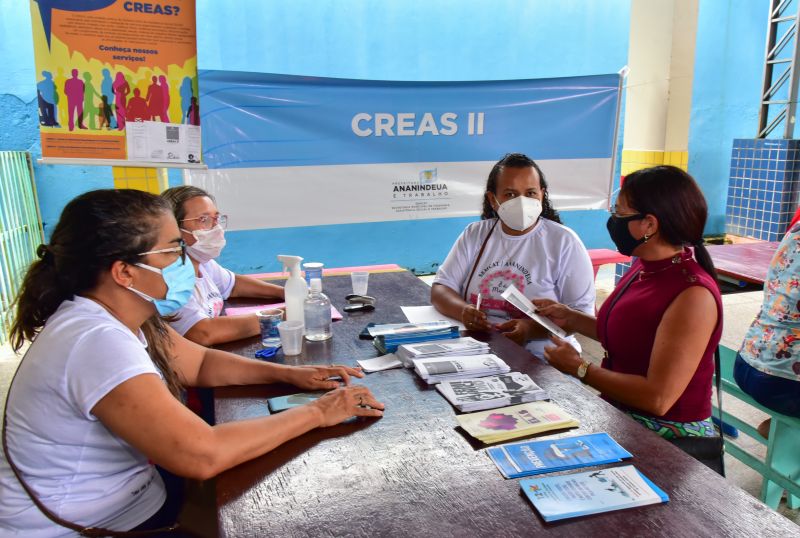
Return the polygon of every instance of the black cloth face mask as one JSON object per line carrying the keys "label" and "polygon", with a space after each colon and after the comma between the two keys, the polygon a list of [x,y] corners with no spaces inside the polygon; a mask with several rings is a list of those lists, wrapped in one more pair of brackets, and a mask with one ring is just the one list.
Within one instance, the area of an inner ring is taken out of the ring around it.
{"label": "black cloth face mask", "polygon": [[632,255],[635,248],[646,241],[645,237],[637,239],[632,236],[628,228],[628,223],[635,220],[642,220],[646,216],[642,214],[628,215],[630,216],[620,217],[610,216],[607,222],[607,229],[612,240],[620,253],[628,256]]}

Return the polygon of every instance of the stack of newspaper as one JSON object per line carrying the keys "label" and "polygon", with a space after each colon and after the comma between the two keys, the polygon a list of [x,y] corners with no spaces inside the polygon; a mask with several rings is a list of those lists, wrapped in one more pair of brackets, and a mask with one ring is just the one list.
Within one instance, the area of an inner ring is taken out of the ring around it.
{"label": "stack of newspaper", "polygon": [[528,375],[516,372],[477,379],[452,380],[442,382],[435,387],[452,405],[462,412],[470,412],[501,407],[547,399],[549,394],[538,386]]}
{"label": "stack of newspaper", "polygon": [[404,344],[399,346],[396,352],[397,357],[402,361],[404,366],[409,367],[413,367],[413,360],[425,358],[448,356],[463,356],[485,354],[489,353],[489,346],[486,342],[481,342],[471,337],[464,337],[455,339],[436,342],[427,341],[413,344]]}
{"label": "stack of newspaper", "polygon": [[416,373],[429,384],[433,384],[454,379],[469,379],[510,372],[510,368],[503,360],[493,354],[482,354],[480,355],[437,357],[417,359],[413,361]]}

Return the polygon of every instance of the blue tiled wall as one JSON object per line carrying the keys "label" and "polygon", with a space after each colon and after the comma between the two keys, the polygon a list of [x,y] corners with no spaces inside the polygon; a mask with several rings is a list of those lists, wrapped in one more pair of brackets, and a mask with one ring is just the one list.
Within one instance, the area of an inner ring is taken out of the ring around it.
{"label": "blue tiled wall", "polygon": [[735,235],[770,241],[779,241],[784,234],[800,200],[800,139],[734,139],[733,144],[726,210],[726,232]]}

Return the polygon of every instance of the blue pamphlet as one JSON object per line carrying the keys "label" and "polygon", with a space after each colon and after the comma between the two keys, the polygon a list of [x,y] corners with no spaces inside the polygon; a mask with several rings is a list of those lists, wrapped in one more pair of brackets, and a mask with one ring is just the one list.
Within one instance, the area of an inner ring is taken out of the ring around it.
{"label": "blue pamphlet", "polygon": [[443,329],[430,330],[417,332],[410,332],[392,335],[393,334],[383,334],[375,336],[372,344],[383,354],[395,352],[400,345],[431,341],[435,340],[454,339],[461,337],[457,326],[451,326]]}
{"label": "blue pamphlet", "polygon": [[507,478],[515,478],[616,462],[633,456],[605,432],[593,434],[529,441],[504,445],[487,449],[488,454],[501,472]]}
{"label": "blue pamphlet", "polygon": [[669,496],[654,484],[632,465],[553,476],[524,479],[520,481],[520,487],[546,522],[635,507],[668,502]]}
{"label": "blue pamphlet", "polygon": [[302,393],[294,394],[286,396],[276,397],[268,399],[267,403],[271,412],[275,413],[303,405],[314,401],[324,395],[326,391],[318,391],[320,392]]}

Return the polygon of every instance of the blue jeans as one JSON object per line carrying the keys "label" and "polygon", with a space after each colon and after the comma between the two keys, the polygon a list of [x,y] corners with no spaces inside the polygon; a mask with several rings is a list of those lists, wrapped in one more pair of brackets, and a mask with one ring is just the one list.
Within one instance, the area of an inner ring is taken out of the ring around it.
{"label": "blue jeans", "polygon": [[764,373],[750,366],[738,353],[734,365],[734,379],[741,389],[760,404],[776,412],[793,417],[800,418],[800,381],[796,381],[785,378]]}

